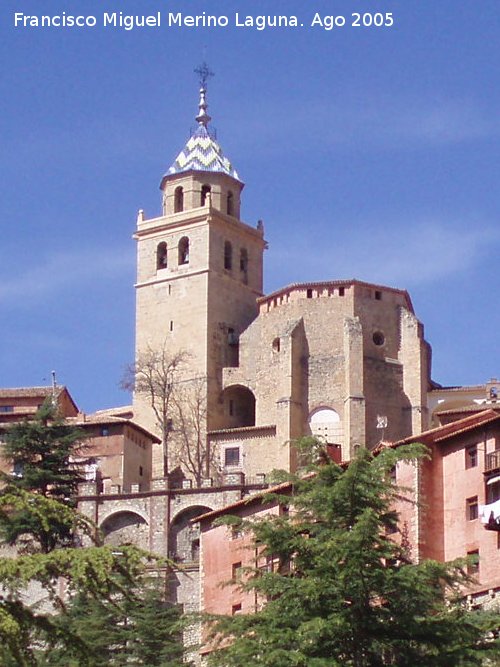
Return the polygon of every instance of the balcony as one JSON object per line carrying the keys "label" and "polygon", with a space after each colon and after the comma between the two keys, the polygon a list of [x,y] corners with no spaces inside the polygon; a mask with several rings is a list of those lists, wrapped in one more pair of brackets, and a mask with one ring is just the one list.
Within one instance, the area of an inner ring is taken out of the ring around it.
{"label": "balcony", "polygon": [[482,522],[487,530],[500,531],[500,499],[485,505],[479,505],[479,516]]}
{"label": "balcony", "polygon": [[486,454],[485,472],[490,472],[495,470],[500,469],[500,449]]}

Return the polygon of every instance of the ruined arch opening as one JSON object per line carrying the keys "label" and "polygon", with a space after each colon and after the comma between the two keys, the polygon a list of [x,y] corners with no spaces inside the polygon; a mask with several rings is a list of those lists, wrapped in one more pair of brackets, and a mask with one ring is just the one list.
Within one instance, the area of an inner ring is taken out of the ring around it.
{"label": "ruined arch opening", "polygon": [[234,385],[225,389],[223,393],[224,417],[224,424],[223,428],[234,428],[251,426],[255,426],[256,402],[255,397],[251,390],[241,385]]}
{"label": "ruined arch opening", "polygon": [[102,523],[100,527],[104,539],[104,543],[113,546],[117,546],[129,544],[133,544],[140,547],[147,548],[148,538],[148,526],[145,520],[141,515],[133,511],[123,510],[114,513],[107,517]]}
{"label": "ruined arch opening", "polygon": [[170,558],[177,562],[197,562],[199,558],[200,534],[199,524],[191,523],[192,519],[212,510],[208,506],[196,505],[183,510],[175,516],[170,526],[169,533],[168,549]]}

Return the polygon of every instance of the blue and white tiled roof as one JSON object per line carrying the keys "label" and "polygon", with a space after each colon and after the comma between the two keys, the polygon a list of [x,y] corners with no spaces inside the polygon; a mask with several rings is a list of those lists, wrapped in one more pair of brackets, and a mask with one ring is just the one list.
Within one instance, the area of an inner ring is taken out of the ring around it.
{"label": "blue and white tiled roof", "polygon": [[169,169],[165,176],[175,175],[193,170],[216,173],[223,173],[239,180],[239,176],[229,161],[224,155],[220,146],[216,140],[215,134],[208,126],[211,118],[207,111],[208,105],[206,101],[206,80],[212,74],[205,63],[195,71],[201,75],[201,82],[199,108],[199,112],[196,118],[198,127],[187,142],[185,146]]}
{"label": "blue and white tiled roof", "polygon": [[193,170],[209,172],[224,173],[238,180],[239,176],[229,160],[225,157],[221,148],[217,141],[211,135],[206,125],[200,122],[199,126],[187,142],[185,146],[169,169],[166,175],[173,175]]}

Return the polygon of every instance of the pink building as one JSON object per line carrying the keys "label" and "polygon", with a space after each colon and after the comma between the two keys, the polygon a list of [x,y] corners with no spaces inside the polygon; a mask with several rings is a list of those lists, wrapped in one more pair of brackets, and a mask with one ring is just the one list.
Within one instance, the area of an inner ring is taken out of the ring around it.
{"label": "pink building", "polygon": [[[410,442],[422,442],[430,448],[431,458],[422,464],[417,480],[415,469],[410,470],[410,466],[399,466],[397,479],[403,486],[412,481],[421,507],[415,508],[411,520],[410,539],[413,545],[415,559],[430,558],[441,561],[448,561],[469,555],[476,555],[479,559],[479,564],[474,573],[476,583],[471,587],[470,594],[477,598],[500,593],[500,411],[488,409],[395,443],[393,447]],[[401,515],[408,519],[408,508],[401,508]]]}
{"label": "pink building", "polygon": [[[402,501],[398,509],[400,516],[400,533],[409,541],[412,559],[416,561],[429,558],[441,561],[448,561],[469,555],[478,556],[479,565],[470,569],[475,581],[466,593],[475,602],[482,603],[500,594],[500,411],[488,409],[395,443],[384,443],[380,446],[396,447],[413,442],[421,442],[429,447],[431,458],[418,465],[399,463],[395,472],[397,483],[411,490],[406,495],[412,502]],[[214,526],[214,520],[224,515],[235,515],[245,519],[284,511],[278,504],[263,504],[261,494],[199,517],[201,536],[201,607],[205,612],[221,614],[250,613],[256,610],[260,603],[253,595],[243,593],[234,585],[221,586],[234,579],[239,568],[246,566],[273,567],[272,561],[267,563],[252,546],[251,536],[240,534],[237,529],[222,525]],[[272,491],[290,495],[291,484],[283,484]]]}

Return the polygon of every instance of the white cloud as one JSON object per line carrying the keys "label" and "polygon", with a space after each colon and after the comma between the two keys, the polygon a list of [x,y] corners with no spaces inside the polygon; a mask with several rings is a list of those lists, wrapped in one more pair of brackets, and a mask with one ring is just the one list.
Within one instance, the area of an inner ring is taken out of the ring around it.
{"label": "white cloud", "polygon": [[362,230],[353,224],[343,238],[322,237],[321,242],[304,256],[302,240],[292,237],[287,246],[283,246],[269,256],[270,289],[275,289],[283,284],[311,280],[346,279],[355,278],[402,288],[433,282],[479,267],[487,253],[500,251],[500,231],[489,225],[474,224],[466,225],[437,221],[421,220],[401,227],[399,223],[393,225],[386,221],[385,226],[364,224]]}
{"label": "white cloud", "polygon": [[42,297],[52,297],[62,292],[70,290],[76,286],[81,290],[93,284],[120,278],[133,270],[135,259],[129,252],[115,246],[112,250],[86,248],[69,252],[56,253],[45,258],[33,258],[32,264],[12,269],[12,263],[2,262],[4,269],[8,269],[7,273],[0,276],[0,303],[7,303],[17,301],[24,303],[29,303]]}
{"label": "white cloud", "polygon": [[488,109],[476,101],[465,99],[416,98],[405,95],[386,97],[366,92],[361,96],[346,93],[339,102],[322,99],[308,99],[307,104],[281,102],[288,112],[284,115],[279,108],[273,109],[274,100],[259,101],[259,109],[248,115],[250,119],[246,124],[247,133],[239,139],[239,143],[251,140],[252,147],[258,141],[259,151],[283,153],[283,141],[287,147],[287,151],[320,150],[338,146],[352,147],[361,145],[395,149],[401,149],[439,146],[483,139],[500,137],[500,122],[496,109]]}

